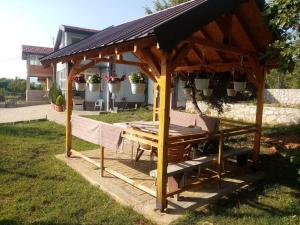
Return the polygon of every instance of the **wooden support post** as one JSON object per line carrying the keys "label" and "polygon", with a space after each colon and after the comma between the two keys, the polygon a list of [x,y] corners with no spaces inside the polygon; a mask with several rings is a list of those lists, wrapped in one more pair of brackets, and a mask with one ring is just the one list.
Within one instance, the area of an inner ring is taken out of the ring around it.
{"label": "wooden support post", "polygon": [[80,65],[80,61],[78,61],[72,66],[68,65],[69,71],[70,71],[68,75],[66,89],[66,154],[69,158],[71,156],[72,140],[72,139],[71,118],[73,105],[72,102],[73,95],[72,90],[72,78],[77,72],[76,68]]}
{"label": "wooden support post", "polygon": [[156,82],[154,82],[153,97],[153,121],[157,121],[158,117],[158,111],[157,113],[158,105],[158,100],[159,102],[158,97],[159,96],[158,89],[158,83]]}
{"label": "wooden support post", "polygon": [[256,124],[257,132],[255,133],[254,142],[254,156],[253,158],[254,166],[256,166],[258,161],[260,150],[261,131],[262,127],[263,113],[264,97],[265,77],[265,67],[263,66],[261,66],[258,71],[258,73],[256,76],[258,81],[257,94],[257,101],[256,120]]}
{"label": "wooden support post", "polygon": [[71,156],[72,140],[71,124],[72,106],[72,80],[71,76],[69,76],[67,81],[66,94],[66,153],[69,158]]}
{"label": "wooden support post", "polygon": [[100,176],[103,177],[104,173],[104,147],[102,146],[100,146]]}
{"label": "wooden support post", "polygon": [[170,108],[171,69],[171,54],[163,52],[162,54],[161,69],[161,73],[159,81],[160,92],[159,115],[159,131],[158,150],[157,173],[157,191],[156,206],[160,211],[164,211],[167,207],[167,174],[166,176],[168,160],[167,158],[168,156],[168,146],[169,124],[170,120],[169,116]]}
{"label": "wooden support post", "polygon": [[224,140],[224,134],[222,133],[221,132],[219,140],[219,144],[218,161],[218,176],[219,184],[219,188],[221,188],[222,175],[223,161],[223,156]]}

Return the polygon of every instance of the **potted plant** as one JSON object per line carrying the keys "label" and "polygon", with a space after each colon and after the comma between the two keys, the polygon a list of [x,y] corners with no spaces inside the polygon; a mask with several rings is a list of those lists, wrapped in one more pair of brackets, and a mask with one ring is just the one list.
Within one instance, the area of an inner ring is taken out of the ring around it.
{"label": "potted plant", "polygon": [[208,74],[206,73],[200,73],[196,75],[195,82],[195,86],[197,90],[203,90],[208,89],[209,85],[209,81]]}
{"label": "potted plant", "polygon": [[120,78],[118,78],[116,73],[114,71],[111,76],[107,75],[104,78],[105,80],[108,84],[109,91],[114,94],[115,94],[119,93],[121,86],[121,82],[125,80],[126,79],[126,75],[124,75]]}
{"label": "potted plant", "polygon": [[245,75],[241,73],[235,73],[234,76],[234,90],[237,92],[241,92],[245,90],[246,88],[246,82]]}
{"label": "potted plant", "polygon": [[88,83],[89,91],[92,92],[100,92],[101,86],[101,75],[95,74],[90,76],[89,77],[87,83]]}
{"label": "potted plant", "polygon": [[133,73],[129,76],[129,80],[131,84],[131,90],[133,94],[144,94],[146,85],[145,84],[145,75],[143,73],[139,72],[137,73]]}
{"label": "potted plant", "polygon": [[59,95],[59,97],[58,95],[55,102],[54,109],[58,112],[63,112],[63,106],[64,100],[62,96],[63,95]]}
{"label": "potted plant", "polygon": [[57,98],[60,96],[62,96],[62,92],[60,88],[55,84],[54,83],[50,89],[49,94],[49,96],[51,101],[51,105],[52,109],[58,111],[56,105]]}
{"label": "potted plant", "polygon": [[230,82],[227,87],[227,94],[229,97],[233,97],[236,96],[236,91],[235,91],[233,82]]}
{"label": "potted plant", "polygon": [[76,75],[74,78],[75,86],[76,91],[85,91],[86,81],[84,75],[85,74],[78,74],[80,75]]}

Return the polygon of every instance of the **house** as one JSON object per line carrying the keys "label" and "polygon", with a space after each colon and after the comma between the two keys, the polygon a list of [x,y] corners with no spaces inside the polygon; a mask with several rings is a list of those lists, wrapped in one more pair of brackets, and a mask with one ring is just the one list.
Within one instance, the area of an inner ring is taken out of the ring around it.
{"label": "house", "polygon": [[[107,111],[114,106],[120,108],[134,107],[135,105],[139,105],[146,102],[145,95],[133,95],[130,90],[130,84],[128,80],[122,82],[122,87],[118,95],[111,95],[108,90],[108,87],[105,81],[102,80],[101,89],[100,93],[98,92],[92,92],[87,89],[87,87],[85,91],[73,91],[74,99],[78,102],[83,102],[83,108],[87,110],[93,110],[96,99],[103,99],[104,102],[103,109],[106,109]],[[81,40],[93,35],[99,32],[98,30],[76,27],[75,26],[61,25],[59,29],[55,44],[53,49],[56,51],[65,47],[76,43]],[[93,74],[102,74],[102,76],[113,71],[120,76],[124,74],[128,75],[131,73],[139,70],[136,66],[122,65],[117,65],[110,63],[101,62],[97,64],[91,68],[83,72],[86,79]],[[67,75],[69,72],[68,63],[58,62],[54,68],[55,70],[55,79],[57,84],[60,88],[65,95],[66,89],[66,85]],[[133,54],[129,53],[123,55],[123,60],[138,61],[138,60]],[[89,63],[83,59],[81,62],[82,64]]]}
{"label": "house", "polygon": [[[53,52],[53,48],[26,45],[22,45],[22,60],[26,60],[27,72],[26,98],[26,102],[41,102],[48,101],[48,92],[51,87],[52,83],[53,71],[52,67],[46,68],[43,67],[40,62],[40,58]],[[31,83],[31,79],[35,79],[38,82],[42,84],[38,88]]]}

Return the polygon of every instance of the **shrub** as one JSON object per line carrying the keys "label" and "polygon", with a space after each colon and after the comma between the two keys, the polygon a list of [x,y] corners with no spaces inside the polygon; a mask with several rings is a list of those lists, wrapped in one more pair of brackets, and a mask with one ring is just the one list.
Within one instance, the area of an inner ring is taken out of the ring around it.
{"label": "shrub", "polygon": [[63,95],[59,95],[56,99],[55,104],[58,106],[62,106],[64,102],[64,100],[62,96]]}
{"label": "shrub", "polygon": [[62,95],[62,92],[60,88],[55,84],[54,83],[49,92],[49,96],[52,103],[56,103],[56,98],[57,100],[58,96]]}

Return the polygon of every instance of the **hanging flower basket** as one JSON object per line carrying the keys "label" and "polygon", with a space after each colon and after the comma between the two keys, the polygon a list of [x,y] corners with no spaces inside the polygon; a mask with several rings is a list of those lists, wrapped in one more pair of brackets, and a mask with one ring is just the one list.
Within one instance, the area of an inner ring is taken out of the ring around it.
{"label": "hanging flower basket", "polygon": [[234,90],[237,92],[243,92],[246,88],[246,82],[244,81],[234,81]]}
{"label": "hanging flower basket", "polygon": [[233,97],[236,96],[237,92],[235,91],[233,82],[230,82],[228,86],[227,87],[227,94],[229,97]]}
{"label": "hanging flower basket", "polygon": [[143,73],[139,72],[137,73],[133,73],[129,76],[129,80],[131,84],[131,88],[132,94],[144,94],[146,86],[145,83],[145,75]]}
{"label": "hanging flower basket", "polygon": [[89,83],[88,85],[90,93],[91,92],[100,92],[101,90],[101,83]]}
{"label": "hanging flower basket", "polygon": [[120,78],[118,78],[116,73],[114,71],[111,76],[109,74],[104,77],[104,79],[108,84],[109,91],[114,94],[115,94],[119,93],[121,86],[121,82],[125,80],[126,79],[126,75],[124,75]]}
{"label": "hanging flower basket", "polygon": [[212,95],[213,93],[213,89],[204,89],[203,91],[203,95],[208,97]]}
{"label": "hanging flower basket", "polygon": [[91,76],[89,76],[87,83],[88,83],[89,91],[92,92],[100,92],[101,88],[101,75],[95,74]]}
{"label": "hanging flower basket", "polygon": [[84,83],[77,83],[76,81],[75,86],[75,90],[78,91],[85,91],[85,88],[86,84]]}
{"label": "hanging flower basket", "polygon": [[246,88],[246,84],[245,75],[241,73],[237,73],[235,74],[234,75],[234,90],[238,92],[243,92]]}
{"label": "hanging flower basket", "polygon": [[186,88],[183,88],[183,91],[186,96],[189,96],[192,90],[192,89],[188,87],[184,87]]}
{"label": "hanging flower basket", "polygon": [[146,85],[144,84],[146,83],[131,83],[131,88],[132,94],[144,94]]}
{"label": "hanging flower basket", "polygon": [[112,83],[108,83],[109,92],[115,94],[119,93],[121,87],[121,83],[119,80],[118,82]]}
{"label": "hanging flower basket", "polygon": [[236,92],[235,89],[231,89],[227,88],[227,94],[229,97],[233,97],[236,96]]}
{"label": "hanging flower basket", "polygon": [[201,73],[199,74],[197,74],[195,80],[195,86],[197,90],[203,90],[208,89],[209,85],[209,79],[207,74]]}
{"label": "hanging flower basket", "polygon": [[85,91],[86,82],[85,79],[84,74],[79,74],[81,75],[76,75],[73,80],[74,80],[75,84],[75,90],[78,91]]}

